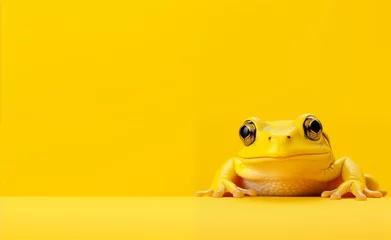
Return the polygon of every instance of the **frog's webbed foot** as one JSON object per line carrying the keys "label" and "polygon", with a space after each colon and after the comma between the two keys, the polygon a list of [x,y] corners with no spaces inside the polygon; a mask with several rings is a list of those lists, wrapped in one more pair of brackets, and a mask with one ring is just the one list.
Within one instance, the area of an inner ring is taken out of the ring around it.
{"label": "frog's webbed foot", "polygon": [[387,191],[385,190],[378,190],[382,195],[382,197],[385,197],[387,195]]}
{"label": "frog's webbed foot", "polygon": [[356,197],[356,200],[363,201],[365,201],[368,197],[371,198],[380,198],[384,196],[385,196],[386,192],[384,191],[379,191],[371,190],[366,187],[365,183],[362,182],[357,180],[349,180],[344,182],[338,187],[339,188],[329,191],[324,191],[321,195],[321,197],[328,197],[333,200],[337,200],[341,199],[343,195],[350,192],[351,193]]}
{"label": "frog's webbed foot", "polygon": [[226,194],[232,194],[233,197],[237,198],[241,198],[245,196],[245,195],[252,196],[257,196],[257,194],[255,190],[251,189],[244,189],[237,186],[232,182],[228,180],[222,180],[218,186],[217,188],[213,189],[205,190],[196,192],[196,196],[198,197],[207,196],[211,196],[216,198],[220,198],[224,196],[226,196]]}

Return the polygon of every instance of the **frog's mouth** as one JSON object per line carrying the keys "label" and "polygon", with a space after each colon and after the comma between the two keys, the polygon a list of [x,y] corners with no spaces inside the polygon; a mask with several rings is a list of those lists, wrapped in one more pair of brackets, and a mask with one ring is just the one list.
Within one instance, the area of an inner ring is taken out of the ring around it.
{"label": "frog's mouth", "polygon": [[322,158],[322,159],[331,157],[330,156],[331,152],[325,152],[321,153],[314,153],[298,154],[283,156],[262,156],[246,158],[247,157],[241,157],[241,159],[242,159],[248,163],[254,163],[268,161],[274,161],[301,160],[305,160],[318,159]]}

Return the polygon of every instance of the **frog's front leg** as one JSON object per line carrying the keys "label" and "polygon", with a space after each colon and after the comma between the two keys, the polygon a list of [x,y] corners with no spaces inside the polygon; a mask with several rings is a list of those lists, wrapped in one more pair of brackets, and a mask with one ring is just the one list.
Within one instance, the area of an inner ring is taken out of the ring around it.
{"label": "frog's front leg", "polygon": [[349,192],[353,194],[356,198],[356,200],[362,201],[367,199],[367,197],[379,198],[383,196],[382,192],[375,190],[369,189],[367,186],[365,177],[358,166],[354,161],[349,158],[342,158],[337,160],[334,164],[335,169],[341,169],[341,175],[344,182],[337,188],[333,190],[329,191],[324,191],[321,196],[324,197],[329,197],[334,200],[339,200],[345,194]]}
{"label": "frog's front leg", "polygon": [[216,173],[213,181],[211,187],[207,190],[197,192],[195,196],[212,196],[218,198],[223,197],[226,193],[230,193],[234,197],[243,197],[246,195],[253,196],[257,195],[256,191],[251,189],[244,189],[239,187],[234,183],[237,182],[238,177],[236,173],[234,163],[234,159],[230,159],[224,163]]}

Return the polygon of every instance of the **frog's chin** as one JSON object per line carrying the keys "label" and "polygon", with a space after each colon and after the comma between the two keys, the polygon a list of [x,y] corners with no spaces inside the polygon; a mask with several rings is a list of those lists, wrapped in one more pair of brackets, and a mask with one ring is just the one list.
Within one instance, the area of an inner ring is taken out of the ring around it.
{"label": "frog's chin", "polygon": [[256,163],[265,162],[284,161],[305,160],[314,160],[329,159],[331,156],[331,152],[324,152],[320,153],[313,153],[299,154],[295,154],[283,156],[266,156],[246,157],[239,157],[240,160],[245,163]]}

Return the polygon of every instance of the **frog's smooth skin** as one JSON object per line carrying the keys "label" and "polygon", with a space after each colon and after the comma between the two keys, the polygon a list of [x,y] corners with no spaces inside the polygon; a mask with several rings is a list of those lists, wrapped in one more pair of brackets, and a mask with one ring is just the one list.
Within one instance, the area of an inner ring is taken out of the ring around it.
{"label": "frog's smooth skin", "polygon": [[309,113],[300,116],[295,120],[263,121],[255,116],[245,120],[239,132],[243,145],[237,156],[226,161],[218,170],[209,189],[197,192],[195,196],[212,196],[217,198],[225,196],[241,197],[247,196],[320,196],[335,200],[348,195],[354,196],[358,200],[365,200],[369,197],[379,198],[386,195],[386,191],[379,189],[379,185],[371,175],[364,174],[353,160],[347,157],[335,159],[328,137],[323,130],[322,123],[313,115]]}

